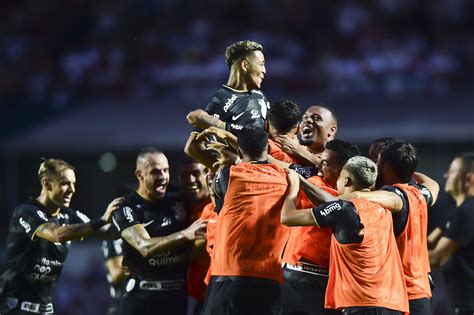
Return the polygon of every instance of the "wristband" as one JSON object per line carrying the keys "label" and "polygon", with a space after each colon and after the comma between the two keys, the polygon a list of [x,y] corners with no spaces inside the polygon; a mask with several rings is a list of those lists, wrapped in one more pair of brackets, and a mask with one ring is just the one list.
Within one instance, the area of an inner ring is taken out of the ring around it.
{"label": "wristband", "polygon": [[88,223],[91,225],[93,231],[95,231],[99,229],[107,223],[101,218],[97,218],[92,220]]}

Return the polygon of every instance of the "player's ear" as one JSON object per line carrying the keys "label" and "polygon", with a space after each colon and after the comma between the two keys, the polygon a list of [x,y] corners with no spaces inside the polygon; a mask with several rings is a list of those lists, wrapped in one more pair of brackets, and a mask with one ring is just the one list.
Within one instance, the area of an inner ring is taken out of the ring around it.
{"label": "player's ear", "polygon": [[353,186],[353,181],[350,177],[346,176],[348,177],[345,177],[344,182],[344,187],[349,187]]}
{"label": "player's ear", "polygon": [[240,68],[241,66],[242,71],[247,72],[249,67],[249,63],[246,59],[242,59],[240,63]]}
{"label": "player's ear", "polygon": [[333,138],[335,135],[337,131],[337,126],[336,124],[332,124],[329,129],[328,134],[328,138]]}
{"label": "player's ear", "polygon": [[43,188],[44,187],[47,191],[48,189],[48,191],[52,189],[51,185],[48,179],[47,178],[43,178],[41,182]]}
{"label": "player's ear", "polygon": [[139,181],[143,180],[143,175],[141,171],[141,170],[136,169],[135,172],[136,177]]}
{"label": "player's ear", "polygon": [[474,185],[474,172],[467,172],[464,179],[464,185],[466,190],[470,188],[470,187]]}

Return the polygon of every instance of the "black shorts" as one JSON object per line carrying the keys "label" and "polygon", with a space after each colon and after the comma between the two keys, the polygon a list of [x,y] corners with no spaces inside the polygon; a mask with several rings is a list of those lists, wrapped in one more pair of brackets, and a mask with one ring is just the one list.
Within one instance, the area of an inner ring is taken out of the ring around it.
{"label": "black shorts", "polygon": [[431,315],[432,313],[430,299],[426,298],[421,298],[419,299],[409,300],[409,303],[410,315]]}
{"label": "black shorts", "polygon": [[117,298],[113,298],[111,301],[111,303],[107,311],[107,315],[118,315],[119,313],[119,307],[121,299]]}
{"label": "black shorts", "polygon": [[186,290],[182,289],[178,290],[144,290],[135,286],[132,290],[125,293],[120,302],[118,314],[121,315],[130,315],[134,314],[147,315],[154,315],[158,314],[167,315],[186,315],[187,309],[187,295]]}
{"label": "black shorts", "polygon": [[249,277],[220,277],[212,276],[210,284],[208,288],[205,304],[201,315],[228,315],[232,314],[239,315],[272,315],[281,314],[280,291],[280,286],[278,282],[268,279]]}
{"label": "black shorts", "polygon": [[400,315],[404,314],[402,312],[389,309],[381,307],[350,307],[352,308],[347,308],[342,311],[342,315]]}
{"label": "black shorts", "polygon": [[284,268],[283,273],[284,280],[281,289],[282,315],[332,315],[341,314],[341,312],[336,310],[326,309],[324,308],[325,300],[325,293],[328,280],[328,276],[307,273]]}

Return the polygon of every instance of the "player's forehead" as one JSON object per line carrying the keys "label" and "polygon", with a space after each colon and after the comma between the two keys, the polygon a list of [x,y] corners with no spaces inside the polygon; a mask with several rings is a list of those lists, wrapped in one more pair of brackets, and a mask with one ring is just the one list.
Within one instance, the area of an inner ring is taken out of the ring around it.
{"label": "player's forehead", "polygon": [[197,162],[193,162],[195,163],[190,163],[181,165],[179,168],[179,172],[180,174],[193,173],[200,172],[204,172],[206,171],[206,167],[203,165]]}
{"label": "player's forehead", "polygon": [[334,151],[329,149],[325,149],[321,155],[321,160],[328,162],[333,162],[337,157],[337,153]]}
{"label": "player's forehead", "polygon": [[161,169],[159,170],[165,169],[169,169],[169,163],[167,158],[164,154],[160,153],[155,153],[153,154],[148,154],[146,157],[146,167],[152,169]]}
{"label": "player's forehead", "polygon": [[254,61],[263,63],[265,60],[263,52],[259,50],[254,50],[256,51],[253,51],[248,55],[250,59],[252,59]]}
{"label": "player's forehead", "polygon": [[52,181],[60,183],[66,182],[70,183],[74,183],[76,182],[76,178],[75,173],[72,169],[65,169],[60,172],[56,174],[51,176],[50,179]]}
{"label": "player's forehead", "polygon": [[332,115],[331,111],[326,108],[322,106],[315,105],[308,108],[305,113],[304,116],[320,116],[324,120],[328,120],[332,119]]}

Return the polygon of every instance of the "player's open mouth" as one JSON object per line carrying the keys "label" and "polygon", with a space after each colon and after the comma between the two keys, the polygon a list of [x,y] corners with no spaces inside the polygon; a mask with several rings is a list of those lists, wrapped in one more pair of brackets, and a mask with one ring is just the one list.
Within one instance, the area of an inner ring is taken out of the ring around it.
{"label": "player's open mouth", "polygon": [[324,176],[324,172],[320,169],[318,169],[317,176],[321,177],[322,179]]}
{"label": "player's open mouth", "polygon": [[158,192],[162,193],[166,192],[166,185],[162,184],[164,185],[160,185],[156,186],[155,190]]}
{"label": "player's open mouth", "polygon": [[314,129],[306,125],[307,126],[303,126],[302,131],[302,136],[306,138],[312,137],[314,132]]}
{"label": "player's open mouth", "polygon": [[188,191],[194,192],[198,191],[200,187],[197,185],[192,185],[194,186],[190,186],[186,188]]}

